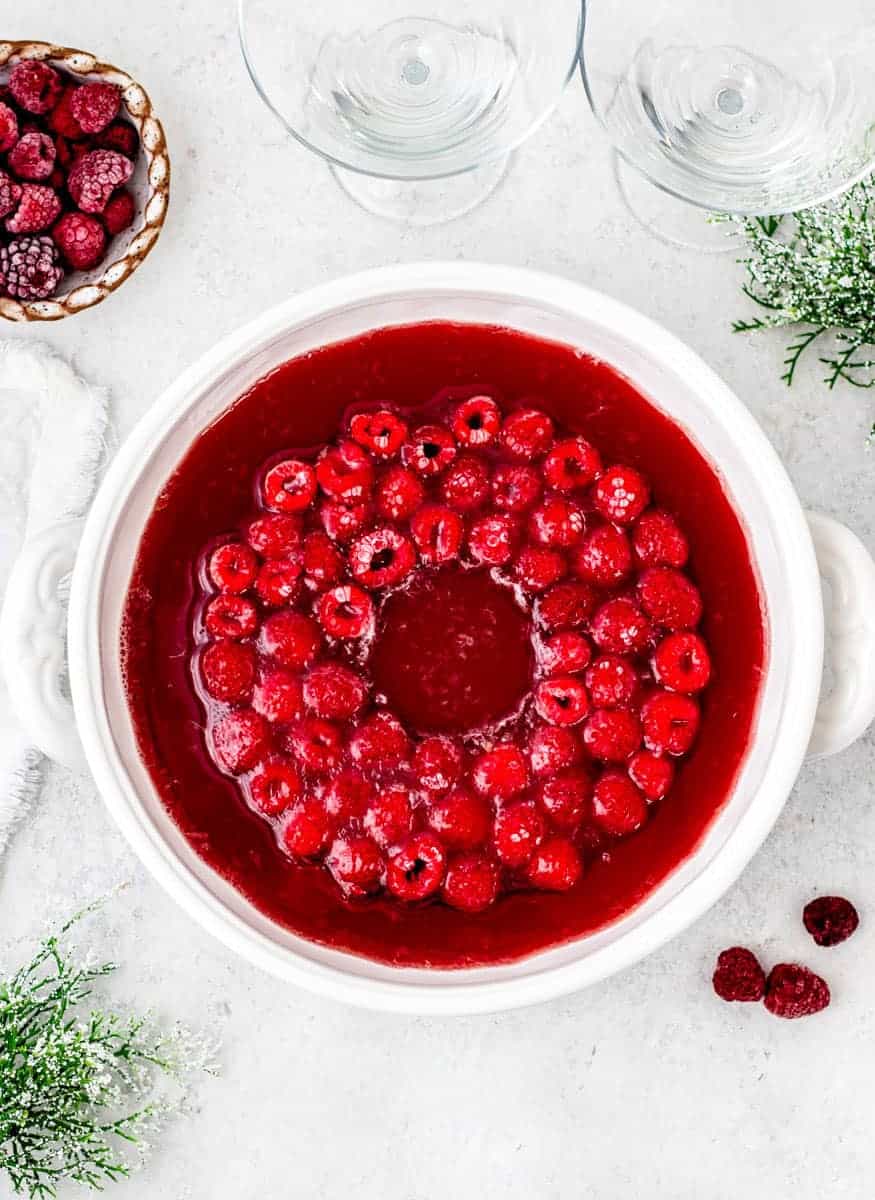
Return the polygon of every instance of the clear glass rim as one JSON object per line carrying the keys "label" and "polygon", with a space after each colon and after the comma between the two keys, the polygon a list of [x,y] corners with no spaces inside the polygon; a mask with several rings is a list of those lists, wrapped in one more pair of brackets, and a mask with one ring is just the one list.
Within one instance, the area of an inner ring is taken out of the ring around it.
{"label": "clear glass rim", "polygon": [[413,184],[459,176],[510,156],[547,120],[557,106],[581,59],[587,0],[581,0],[581,10],[572,58],[552,100],[521,134],[496,153],[487,155],[466,166],[451,170],[425,173],[412,176],[394,174],[390,172],[370,170],[349,163],[327,152],[306,138],[294,128],[271,100],[261,81],[252,59],[246,35],[246,11],[252,0],[237,0],[237,22],[239,43],[246,70],[258,96],[290,136],[300,144],[334,167],[367,177]]}

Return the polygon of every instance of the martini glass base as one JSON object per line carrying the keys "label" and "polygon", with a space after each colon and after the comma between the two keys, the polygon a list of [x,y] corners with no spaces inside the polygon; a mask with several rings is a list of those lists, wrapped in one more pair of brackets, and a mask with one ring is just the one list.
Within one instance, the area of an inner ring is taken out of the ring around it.
{"label": "martini glass base", "polygon": [[625,161],[617,152],[613,153],[613,172],[616,185],[627,211],[651,234],[668,245],[707,254],[721,254],[737,250],[740,238],[734,224],[710,220],[707,211],[663,191]]}
{"label": "martini glass base", "polygon": [[432,180],[399,180],[378,178],[335,167],[329,169],[343,191],[361,207],[374,215],[401,224],[416,227],[425,227],[451,221],[468,213],[485,201],[499,186],[507,175],[512,156],[458,175]]}

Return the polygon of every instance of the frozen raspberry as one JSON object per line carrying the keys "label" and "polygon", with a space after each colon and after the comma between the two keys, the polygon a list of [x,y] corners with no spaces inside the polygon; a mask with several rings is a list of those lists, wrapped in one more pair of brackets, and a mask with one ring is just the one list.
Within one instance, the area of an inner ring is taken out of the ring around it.
{"label": "frozen raspberry", "polygon": [[378,513],[388,520],[400,521],[411,516],[421,505],[425,496],[425,490],[419,478],[411,471],[404,467],[395,465],[389,468],[378,481],[375,491],[375,505]]}
{"label": "frozen raspberry", "polygon": [[511,414],[506,418],[500,434],[500,441],[509,455],[522,461],[531,461],[548,451],[553,438],[553,423],[549,416],[535,409],[521,409]]}
{"label": "frozen raspberry", "polygon": [[597,603],[597,595],[591,586],[582,582],[559,583],[537,599],[535,610],[536,622],[548,633],[567,629],[578,628],[588,621]]}
{"label": "frozen raspberry", "polygon": [[451,849],[466,850],[473,849],[483,844],[489,833],[491,822],[491,812],[484,799],[464,789],[456,788],[444,795],[433,799],[428,806],[428,824],[440,837],[444,845]]}
{"label": "frozen raspberry", "polygon": [[136,203],[131,193],[125,189],[119,189],[108,201],[103,211],[103,221],[108,233],[111,237],[117,235],[132,225],[136,214]]}
{"label": "frozen raspberry", "polygon": [[362,766],[380,768],[397,765],[408,760],[410,752],[410,744],[402,725],[394,716],[382,710],[369,717],[358,726],[349,743],[349,750],[354,760]]}
{"label": "frozen raspberry", "polygon": [[513,566],[513,577],[527,592],[534,593],[544,592],[563,577],[568,569],[564,556],[558,551],[539,546],[526,546],[520,552]]}
{"label": "frozen raspberry", "polygon": [[251,695],[255,677],[255,656],[251,646],[229,641],[219,641],[207,646],[200,659],[201,673],[206,690],[214,699],[236,702],[243,701]]}
{"label": "frozen raspberry", "polygon": [[429,791],[441,793],[448,790],[459,780],[462,768],[462,752],[460,747],[448,737],[432,736],[423,739],[416,748],[413,760],[413,769],[420,784]]}
{"label": "frozen raspberry", "polygon": [[374,470],[369,456],[354,440],[343,440],[336,446],[327,448],[320,455],[316,465],[317,482],[324,493],[331,498],[350,505],[360,503],[368,497],[373,484]]}
{"label": "frozen raspberry", "polygon": [[136,129],[126,121],[119,120],[113,122],[97,136],[96,142],[99,147],[115,151],[124,155],[132,160],[136,159],[139,149],[139,136]]}
{"label": "frozen raspberry", "polygon": [[559,632],[541,641],[538,646],[538,661],[544,675],[573,674],[587,668],[592,654],[590,643],[583,634],[570,630]]}
{"label": "frozen raspberry", "polygon": [[18,205],[14,213],[6,218],[5,224],[8,231],[16,234],[39,232],[49,228],[57,219],[61,212],[61,204],[58,195],[50,186],[25,182],[22,186]]}
{"label": "frozen raspberry", "polygon": [[262,486],[262,494],[266,507],[280,513],[296,513],[309,507],[315,496],[317,488],[316,473],[311,465],[300,460],[289,459],[278,463],[266,473]]}
{"label": "frozen raspberry", "polygon": [[639,579],[638,592],[642,607],[654,621],[673,631],[692,629],[698,623],[702,614],[702,601],[698,589],[685,575],[673,568],[667,567],[653,567],[645,570]]}
{"label": "frozen raspberry", "polygon": [[259,570],[256,578],[255,589],[262,601],[270,607],[282,607],[293,602],[300,592],[301,588],[300,578],[302,570],[302,555],[294,559],[266,561]]}
{"label": "frozen raspberry", "polygon": [[294,857],[311,858],[320,854],[325,848],[333,834],[333,821],[325,811],[318,799],[309,796],[294,806],[281,830],[280,839],[285,851]]}
{"label": "frozen raspberry", "polygon": [[627,776],[617,771],[606,771],[593,788],[592,805],[592,818],[601,830],[613,836],[622,837],[637,831],[646,821],[648,813],[647,804],[644,796]]}
{"label": "frozen raspberry", "polygon": [[327,500],[320,507],[320,519],[327,535],[334,541],[344,543],[349,541],[366,527],[371,517],[371,510],[369,504],[347,505],[339,501]]}
{"label": "frozen raspberry", "polygon": [[407,467],[425,477],[436,476],[446,469],[456,456],[457,448],[452,436],[443,426],[433,425],[424,425],[415,430],[402,449],[402,460]]}
{"label": "frozen raspberry", "polygon": [[574,556],[574,569],[577,576],[603,587],[614,587],[628,575],[632,565],[632,555],[629,540],[622,531],[606,523],[589,533]]}
{"label": "frozen raspberry", "polygon": [[539,803],[554,825],[562,830],[572,830],[577,828],[588,810],[593,792],[593,783],[586,771],[578,769],[559,773],[541,784],[538,793]]}
{"label": "frozen raspberry", "polygon": [[344,559],[327,534],[321,531],[313,531],[305,537],[303,545],[304,558],[303,562],[305,575],[308,581],[317,588],[325,587],[340,579],[344,572]]}
{"label": "frozen raspberry", "polygon": [[260,647],[263,653],[273,657],[279,665],[294,669],[307,667],[315,660],[321,647],[321,639],[318,627],[311,619],[297,612],[285,610],[269,615],[261,628]]}
{"label": "frozen raspberry", "polygon": [[247,542],[263,559],[283,559],[291,557],[301,547],[301,524],[299,518],[283,514],[272,514],[256,519],[250,523],[246,535]]}
{"label": "frozen raspberry", "polygon": [[341,639],[355,639],[366,635],[373,630],[374,610],[373,602],[369,594],[354,585],[340,585],[326,592],[320,597],[316,609],[318,619],[326,633],[333,637]]}
{"label": "frozen raspberry", "polygon": [[461,517],[449,507],[436,505],[427,505],[419,510],[411,519],[410,528],[421,561],[428,565],[438,565],[446,563],[458,558],[464,534],[464,527]]}
{"label": "frozen raspberry", "polygon": [[585,679],[593,704],[602,709],[621,708],[630,705],[634,700],[639,690],[640,680],[638,673],[628,660],[614,655],[608,655],[598,658],[587,671]]}
{"label": "frozen raspberry", "polygon": [[281,668],[266,672],[253,691],[252,705],[254,709],[272,723],[288,723],[302,717],[304,713],[303,688],[299,679]]}
{"label": "frozen raspberry", "polygon": [[55,145],[47,134],[36,132],[29,132],[20,138],[8,155],[8,164],[12,171],[21,179],[35,181],[46,179],[51,175],[54,166],[56,154]]}
{"label": "frozen raspberry", "polygon": [[325,864],[343,893],[348,896],[361,896],[378,888],[383,870],[383,860],[377,845],[368,837],[351,835],[335,839],[325,859]]}
{"label": "frozen raspberry", "polygon": [[395,784],[377,794],[371,802],[364,815],[363,824],[370,837],[383,849],[396,845],[411,832],[412,816],[409,792],[403,785]]}
{"label": "frozen raspberry", "polygon": [[589,701],[587,692],[583,682],[572,676],[560,676],[545,681],[537,685],[534,694],[535,707],[541,718],[552,724],[565,727],[578,724],[585,718],[589,710]]}
{"label": "frozen raspberry", "polygon": [[674,775],[674,767],[670,760],[647,750],[639,750],[631,756],[627,765],[628,774],[631,780],[649,800],[656,801],[665,797],[671,787]]}
{"label": "frozen raspberry", "polygon": [[73,114],[71,105],[72,97],[76,89],[74,85],[68,85],[64,89],[60,99],[48,116],[47,123],[52,132],[64,138],[75,142],[81,140],[84,136],[84,132]]}
{"label": "frozen raspberry", "polygon": [[712,980],[714,990],[719,997],[726,1001],[757,1002],[764,997],[766,980],[765,974],[756,957],[749,949],[742,947],[734,947],[723,951],[719,954]]}
{"label": "frozen raspberry", "polygon": [[73,164],[88,151],[83,143],[71,142],[59,135],[55,137],[56,160],[56,166],[62,168],[64,172],[68,171]]}
{"label": "frozen raspberry", "polygon": [[289,730],[287,739],[289,748],[304,769],[316,775],[328,775],[335,771],[340,761],[342,749],[342,739],[340,731],[337,726],[326,720],[314,717],[307,717],[295,722]]}
{"label": "frozen raspberry", "polygon": [[367,450],[382,458],[393,458],[399,451],[409,435],[406,423],[394,413],[384,410],[354,414],[350,421],[349,428],[352,439]]}
{"label": "frozen raspberry", "polygon": [[828,1006],[831,998],[827,982],[807,968],[797,964],[782,963],[774,966],[767,977],[764,1001],[766,1009],[776,1016],[787,1019],[793,1019],[815,1014]]}
{"label": "frozen raspberry", "polygon": [[525,758],[521,750],[513,743],[499,745],[488,751],[481,753],[474,762],[471,775],[476,790],[482,795],[507,799],[521,791],[528,785],[528,772]]}
{"label": "frozen raspberry", "polygon": [[501,808],[495,818],[493,833],[493,845],[497,856],[502,863],[511,868],[520,868],[528,862],[534,851],[545,835],[545,824],[541,814],[531,801],[519,801]]}
{"label": "frozen raspberry", "polygon": [[637,520],[649,502],[650,496],[649,485],[640,472],[629,466],[618,465],[606,469],[597,481],[593,490],[593,501],[597,510],[609,521],[619,524],[630,524]]}
{"label": "frozen raspberry", "polygon": [[121,103],[121,90],[117,85],[107,82],[89,82],[75,89],[70,100],[71,112],[85,134],[97,134],[104,130],[117,116]]}
{"label": "frozen raspberry", "polygon": [[434,834],[422,833],[405,840],[389,857],[386,879],[386,885],[389,892],[402,900],[410,902],[420,901],[437,892],[443,880],[446,864],[446,855],[442,844]]}
{"label": "frozen raspberry", "polygon": [[258,622],[257,611],[254,604],[245,597],[233,594],[223,593],[211,599],[205,611],[204,620],[206,629],[213,637],[237,640],[251,636],[256,630]]}
{"label": "frozen raspberry", "polygon": [[625,762],[641,745],[641,728],[637,717],[632,713],[623,709],[596,709],[589,717],[583,729],[583,742],[591,756],[605,762],[618,763]]}
{"label": "frozen raspberry", "polygon": [[92,213],[102,213],[115,190],[127,183],[133,172],[133,165],[130,159],[112,150],[97,149],[86,153],[73,164],[68,179],[68,189],[74,202],[80,210]]}
{"label": "frozen raspberry", "polygon": [[687,561],[689,550],[686,537],[673,517],[661,510],[651,510],[642,514],[636,524],[632,535],[635,554],[641,563],[647,566],[669,566],[677,568],[683,567]]}
{"label": "frozen raspberry", "polygon": [[570,547],[576,545],[582,537],[585,525],[584,515],[579,507],[572,501],[566,498],[553,496],[543,501],[532,513],[529,520],[529,526],[532,537],[542,545],[550,547]]}
{"label": "frozen raspberry", "polygon": [[216,722],[211,731],[211,737],[214,755],[219,765],[232,774],[239,774],[253,768],[266,754],[269,748],[269,729],[263,718],[253,710],[242,710],[229,713]]}
{"label": "frozen raspberry", "polygon": [[601,457],[596,449],[581,436],[556,443],[546,456],[543,467],[545,478],[550,486],[560,491],[567,492],[588,487],[597,479],[602,469]]}
{"label": "frozen raspberry", "polygon": [[561,892],[567,891],[574,887],[581,877],[583,869],[579,854],[572,843],[566,837],[554,836],[546,839],[537,847],[528,864],[526,871],[526,877],[531,885],[541,890]]}
{"label": "frozen raspberry", "polygon": [[706,645],[700,637],[693,633],[672,633],[657,645],[653,657],[653,670],[656,681],[669,690],[685,693],[694,693],[703,689],[709,682],[711,671],[710,657]]}
{"label": "frozen raspberry", "polygon": [[0,217],[5,216],[16,208],[21,196],[21,186],[17,183],[5,172],[0,169]]}
{"label": "frozen raspberry", "polygon": [[75,270],[88,270],[96,266],[104,256],[106,247],[106,236],[103,227],[97,219],[82,213],[67,213],[57,222],[52,232],[52,236],[68,266]]}
{"label": "frozen raspberry", "polygon": [[475,914],[484,911],[497,899],[499,884],[499,871],[495,863],[480,854],[468,854],[455,857],[448,866],[442,890],[442,897],[447,904],[461,911]]}
{"label": "frozen raspberry", "polygon": [[291,763],[280,760],[272,760],[263,764],[252,777],[249,783],[249,791],[253,804],[259,811],[268,816],[276,816],[286,811],[299,799],[301,792],[301,782],[297,772]]}
{"label": "frozen raspberry", "polygon": [[348,558],[350,572],[358,583],[370,588],[379,588],[399,583],[411,572],[415,564],[415,553],[410,540],[396,530],[389,527],[375,529],[357,538],[351,545]]}
{"label": "frozen raspberry", "polygon": [[340,825],[363,818],[374,798],[374,787],[358,770],[348,769],[339,772],[331,781],[323,796],[323,803],[327,811]]}
{"label": "frozen raspberry", "polygon": [[223,592],[242,593],[253,585],[257,572],[257,559],[251,548],[241,543],[232,542],[221,545],[209,556],[208,573],[214,585]]}
{"label": "frozen raspberry", "polygon": [[856,909],[848,900],[835,896],[822,896],[808,903],[803,910],[803,922],[806,929],[819,946],[830,947],[841,943],[851,936],[858,927],[859,917]]}
{"label": "frozen raspberry", "polygon": [[490,492],[490,475],[488,466],[484,460],[473,455],[462,455],[449,466],[441,481],[441,494],[445,503],[453,508],[466,512],[476,509],[486,500]]}
{"label": "frozen raspberry", "polygon": [[501,414],[497,404],[487,396],[474,396],[461,403],[454,412],[451,425],[454,436],[459,444],[471,447],[484,445],[492,441],[498,432],[501,422]]}
{"label": "frozen raspberry", "polygon": [[493,501],[496,508],[508,512],[523,512],[531,508],[540,497],[542,488],[540,476],[534,468],[523,465],[499,464],[493,472],[491,483]]}
{"label": "frozen raspberry", "polygon": [[327,663],[311,669],[304,680],[303,689],[305,703],[318,717],[341,720],[351,718],[361,710],[367,697],[367,684],[359,674],[338,663]]}
{"label": "frozen raspberry", "polygon": [[552,725],[543,725],[535,728],[530,738],[528,746],[530,761],[533,773],[538,776],[547,776],[574,765],[581,759],[581,744],[570,729]]}
{"label": "frozen raspberry", "polygon": [[8,80],[8,86],[16,102],[28,112],[40,115],[50,112],[60,100],[63,89],[63,84],[60,74],[48,64],[40,61],[26,61],[18,63],[13,69]]}
{"label": "frozen raspberry", "polygon": [[19,137],[18,119],[15,112],[8,104],[0,102],[0,153],[4,153],[13,148]]}
{"label": "frozen raspberry", "polygon": [[46,299],[53,294],[64,273],[57,261],[57,251],[49,237],[18,237],[5,246],[0,243],[0,295],[7,295],[26,301]]}
{"label": "frozen raspberry", "polygon": [[645,614],[634,601],[624,597],[619,597],[608,601],[598,609],[591,623],[591,636],[601,650],[616,654],[641,653],[651,641],[653,632],[650,622]]}
{"label": "frozen raspberry", "polygon": [[471,555],[478,563],[490,566],[502,565],[508,562],[513,555],[517,544],[519,534],[518,525],[513,517],[501,513],[482,517],[474,521],[470,528],[468,536],[468,548]]}
{"label": "frozen raspberry", "polygon": [[697,735],[700,717],[698,705],[690,697],[665,691],[656,693],[643,704],[641,715],[645,746],[657,754],[684,755],[689,751]]}

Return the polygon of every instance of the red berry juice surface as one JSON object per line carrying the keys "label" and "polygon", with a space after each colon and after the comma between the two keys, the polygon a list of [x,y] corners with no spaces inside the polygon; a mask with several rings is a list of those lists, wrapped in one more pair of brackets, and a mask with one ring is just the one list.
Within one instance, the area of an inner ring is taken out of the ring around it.
{"label": "red berry juice surface", "polygon": [[198,854],[276,923],[317,942],[398,965],[458,967],[507,961],[597,930],[633,909],[693,851],[727,798],[749,742],[764,665],[764,615],[745,535],[715,473],[685,435],[608,366],[564,346],[498,328],[437,322],[380,331],[291,360],[260,381],[198,438],[162,493],[141,540],[126,606],[122,644],[129,703],[142,755],[167,809]]}

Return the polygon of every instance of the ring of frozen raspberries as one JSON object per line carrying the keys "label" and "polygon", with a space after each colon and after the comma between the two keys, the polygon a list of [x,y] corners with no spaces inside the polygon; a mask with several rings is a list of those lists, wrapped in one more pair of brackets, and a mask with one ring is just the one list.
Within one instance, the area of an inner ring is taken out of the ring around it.
{"label": "ring of frozen raspberries", "polygon": [[[261,507],[235,535],[206,549],[200,566],[202,598],[195,621],[192,673],[207,710],[207,746],[217,767],[234,777],[248,806],[273,824],[279,846],[293,861],[325,865],[346,898],[385,893],[402,902],[437,900],[469,913],[487,909],[502,892],[528,888],[562,892],[577,886],[591,862],[640,828],[671,789],[677,763],[692,750],[701,716],[697,698],[710,680],[710,653],[699,632],[702,598],[687,572],[688,540],[674,517],[652,504],[648,481],[631,465],[604,463],[597,448],[532,406],[504,412],[488,394],[436,401],[426,417],[376,409],[352,413],[337,440],[317,453],[291,453],[269,463],[256,482]],[[488,571],[529,617],[534,665],[530,691],[516,710],[492,726],[439,737],[405,728],[370,680],[368,664],[386,598],[425,571]]]}
{"label": "ring of frozen raspberries", "polygon": [[47,62],[33,60],[16,63],[6,84],[0,86],[0,294],[26,302],[51,298],[67,272],[92,270],[105,259],[111,239],[133,224],[136,208],[132,193],[125,187],[133,174],[140,147],[138,131],[121,116],[122,92],[116,84],[100,81],[78,83]]}

